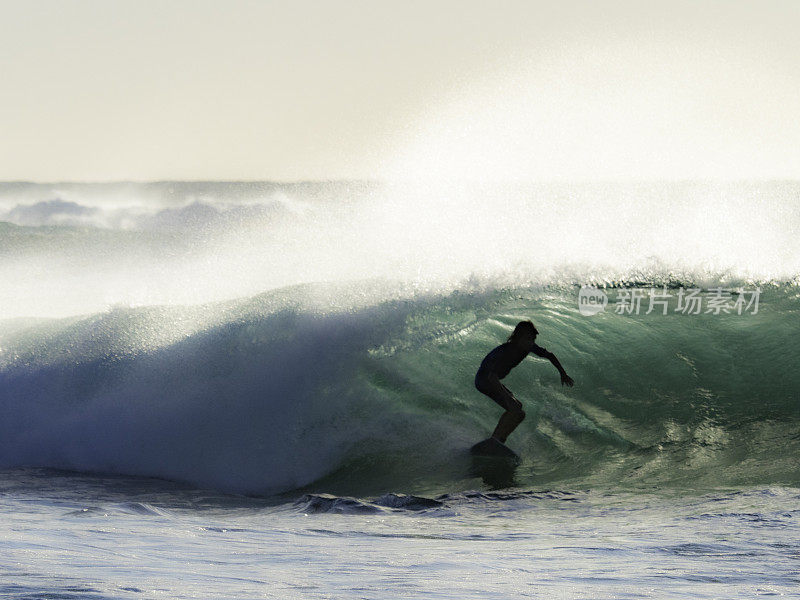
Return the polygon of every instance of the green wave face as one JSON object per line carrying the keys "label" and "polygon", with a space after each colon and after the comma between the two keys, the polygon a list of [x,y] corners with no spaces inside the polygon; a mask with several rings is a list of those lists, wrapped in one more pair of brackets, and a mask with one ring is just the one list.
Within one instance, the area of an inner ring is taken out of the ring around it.
{"label": "green wave face", "polygon": [[[384,293],[384,300],[360,300],[364,283],[329,287],[299,286],[233,302],[196,307],[145,307],[52,321],[5,323],[0,361],[0,467],[39,466],[162,477],[233,491],[261,494],[308,491],[363,495],[391,492],[440,493],[487,487],[691,487],[800,484],[796,464],[800,454],[799,295],[796,285],[763,285],[758,311],[687,314],[675,311],[675,299],[666,312],[617,313],[618,288],[606,290],[611,299],[605,311],[588,317],[579,311],[577,286],[531,287],[464,286],[448,293]],[[537,342],[555,354],[575,381],[574,388],[561,387],[557,371],[545,359],[527,358],[503,381],[523,403],[527,417],[507,442],[523,459],[516,468],[474,462],[467,449],[490,434],[502,410],[474,388],[473,377],[484,355],[503,341],[521,319],[532,319],[540,332]]]}
{"label": "green wave face", "polygon": [[[348,469],[361,469],[366,480],[383,477],[392,468],[423,481],[442,483],[438,474],[456,478],[466,467],[458,451],[490,434],[502,410],[472,386],[472,378],[484,354],[503,341],[519,320],[531,318],[541,332],[537,342],[556,354],[577,384],[572,388],[561,387],[556,369],[543,359],[528,358],[503,381],[523,403],[527,418],[507,441],[524,459],[510,481],[515,485],[660,486],[797,485],[800,481],[796,467],[800,449],[800,410],[797,337],[800,332],[800,314],[796,288],[772,288],[761,292],[758,312],[685,314],[675,311],[674,298],[665,315],[660,309],[648,314],[617,314],[613,303],[594,316],[583,316],[577,309],[577,290],[546,293],[523,289],[499,293],[478,303],[457,294],[408,315],[403,333],[393,347],[375,349],[362,372],[375,400],[375,415],[394,424],[385,426],[391,435],[368,440],[376,450],[373,464],[361,458],[336,474],[348,481]],[[475,484],[467,477],[459,485]]]}

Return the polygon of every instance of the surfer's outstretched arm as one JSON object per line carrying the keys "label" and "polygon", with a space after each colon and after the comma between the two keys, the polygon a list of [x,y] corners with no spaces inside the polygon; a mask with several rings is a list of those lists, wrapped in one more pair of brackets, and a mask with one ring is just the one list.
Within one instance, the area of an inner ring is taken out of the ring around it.
{"label": "surfer's outstretched arm", "polygon": [[557,358],[554,354],[550,353],[549,358],[551,362],[558,370],[560,374],[561,380],[561,384],[570,387],[574,386],[574,382],[571,377],[569,377]]}
{"label": "surfer's outstretched arm", "polygon": [[538,356],[548,359],[559,372],[561,377],[561,383],[570,387],[574,385],[574,381],[567,374],[557,357],[552,353],[543,348],[536,346],[532,352]]}

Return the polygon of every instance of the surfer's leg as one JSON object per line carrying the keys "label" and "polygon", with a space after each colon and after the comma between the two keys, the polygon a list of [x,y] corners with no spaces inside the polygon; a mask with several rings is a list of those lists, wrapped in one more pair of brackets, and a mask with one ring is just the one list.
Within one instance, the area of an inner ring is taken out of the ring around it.
{"label": "surfer's leg", "polygon": [[522,409],[522,405],[520,401],[516,399],[511,391],[497,381],[496,385],[492,387],[490,397],[503,407],[505,411],[501,416],[495,429],[492,436],[504,444],[507,438],[525,418],[525,413]]}
{"label": "surfer's leg", "polygon": [[474,383],[479,391],[489,397],[505,410],[501,416],[492,436],[504,444],[508,436],[522,421],[525,417],[521,402],[514,397],[513,393],[504,386],[496,376],[479,372]]}

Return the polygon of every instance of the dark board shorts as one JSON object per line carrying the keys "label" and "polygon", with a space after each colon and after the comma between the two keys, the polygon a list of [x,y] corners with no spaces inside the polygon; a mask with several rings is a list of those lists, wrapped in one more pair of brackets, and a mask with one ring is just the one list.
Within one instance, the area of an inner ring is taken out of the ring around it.
{"label": "dark board shorts", "polygon": [[521,409],[521,404],[514,396],[512,392],[502,384],[496,374],[492,373],[486,373],[479,370],[475,378],[475,387],[482,393],[489,397],[506,410],[514,411]]}

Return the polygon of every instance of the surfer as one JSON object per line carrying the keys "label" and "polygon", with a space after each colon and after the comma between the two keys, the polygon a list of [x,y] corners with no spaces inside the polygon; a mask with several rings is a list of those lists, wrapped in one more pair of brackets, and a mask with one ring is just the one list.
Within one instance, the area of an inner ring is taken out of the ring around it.
{"label": "surfer", "polygon": [[568,375],[554,354],[539,346],[535,342],[538,331],[530,320],[519,322],[507,342],[495,348],[483,359],[475,378],[475,385],[478,390],[489,397],[502,407],[505,411],[501,416],[491,437],[504,444],[508,436],[522,421],[525,416],[521,403],[500,381],[530,353],[549,360],[559,371],[562,385],[572,386],[574,382]]}

